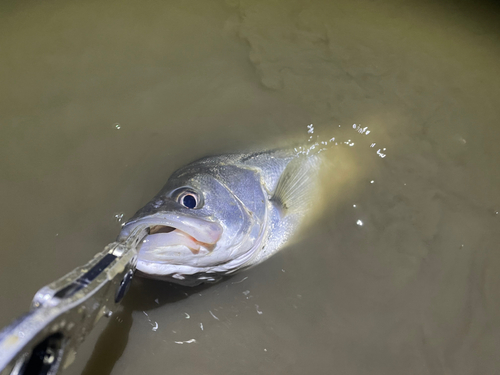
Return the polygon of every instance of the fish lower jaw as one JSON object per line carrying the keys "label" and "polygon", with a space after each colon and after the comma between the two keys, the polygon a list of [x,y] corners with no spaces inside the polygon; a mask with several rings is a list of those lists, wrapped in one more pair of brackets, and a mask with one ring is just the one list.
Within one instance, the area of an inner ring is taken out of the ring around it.
{"label": "fish lower jaw", "polygon": [[186,278],[198,277],[201,283],[207,278],[203,275],[226,275],[234,273],[243,268],[249,267],[246,265],[253,254],[247,253],[244,255],[226,262],[215,262],[210,255],[201,257],[197,256],[196,262],[191,262],[185,261],[176,263],[156,260],[150,260],[138,257],[137,270],[151,278],[161,279],[165,277],[175,279],[171,281],[179,280],[179,283]]}
{"label": "fish lower jaw", "polygon": [[152,261],[138,259],[136,269],[150,278],[159,279],[167,277],[172,279],[175,283],[177,279],[181,283],[187,277],[191,277],[198,274],[204,274],[217,273],[210,267],[199,267],[186,265],[182,265]]}

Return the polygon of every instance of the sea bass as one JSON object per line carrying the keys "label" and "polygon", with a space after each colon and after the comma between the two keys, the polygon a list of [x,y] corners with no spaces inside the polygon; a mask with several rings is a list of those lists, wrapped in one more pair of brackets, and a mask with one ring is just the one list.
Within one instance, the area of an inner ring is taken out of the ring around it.
{"label": "sea bass", "polygon": [[138,226],[148,226],[148,233],[138,251],[137,270],[145,276],[191,286],[206,282],[216,282],[225,276],[260,263],[280,250],[298,230],[310,206],[310,198],[314,194],[320,163],[318,156],[298,155],[292,150],[274,150],[247,154],[231,154],[202,158],[174,172],[160,192],[124,225],[117,240],[123,240]]}

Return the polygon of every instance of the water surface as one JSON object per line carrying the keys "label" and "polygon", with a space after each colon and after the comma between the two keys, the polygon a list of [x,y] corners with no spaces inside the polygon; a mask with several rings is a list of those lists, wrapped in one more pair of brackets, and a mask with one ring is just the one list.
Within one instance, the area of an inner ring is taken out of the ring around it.
{"label": "water surface", "polygon": [[[320,141],[335,137],[341,143],[329,151],[336,168],[325,184],[330,194],[317,221],[299,241],[263,264],[215,285],[190,289],[147,280],[136,281],[121,310],[88,339],[68,374],[305,374],[473,374],[493,373],[500,365],[497,353],[500,346],[500,258],[498,254],[500,197],[499,150],[500,49],[498,8],[485,3],[469,8],[464,2],[370,1],[141,1],[75,2],[52,0],[43,2],[3,3],[0,7],[0,206],[2,249],[0,280],[0,325],[4,325],[27,309],[35,290],[85,262],[115,238],[120,226],[114,215],[130,216],[153,196],[175,169],[201,156],[273,146],[309,137],[307,125],[313,124]],[[356,131],[358,125],[371,131],[365,136]]]}

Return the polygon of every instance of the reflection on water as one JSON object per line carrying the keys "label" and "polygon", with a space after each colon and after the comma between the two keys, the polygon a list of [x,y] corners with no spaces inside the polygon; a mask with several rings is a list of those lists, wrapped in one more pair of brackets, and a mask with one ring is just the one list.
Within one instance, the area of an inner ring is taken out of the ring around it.
{"label": "reflection on water", "polygon": [[214,285],[188,289],[148,280],[136,281],[121,310],[85,344],[68,374],[205,373],[244,374],[267,373],[306,374],[492,373],[500,365],[497,354],[500,343],[499,298],[500,259],[498,255],[500,196],[498,106],[500,79],[497,7],[484,3],[468,9],[463,2],[371,1],[190,1],[72,2],[53,0],[42,2],[5,2],[0,5],[0,104],[1,232],[3,251],[0,279],[0,325],[26,310],[36,289],[86,261],[116,236],[122,223],[157,192],[173,170],[204,155],[272,147],[304,140],[331,148],[327,151],[333,170],[322,184],[329,199],[317,199],[318,217],[297,242],[259,266]]}

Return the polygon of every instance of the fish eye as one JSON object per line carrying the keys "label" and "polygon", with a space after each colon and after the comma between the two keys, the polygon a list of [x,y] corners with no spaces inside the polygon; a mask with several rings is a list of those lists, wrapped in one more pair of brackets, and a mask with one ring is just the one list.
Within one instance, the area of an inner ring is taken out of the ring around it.
{"label": "fish eye", "polygon": [[201,208],[202,204],[202,201],[199,194],[190,189],[179,189],[178,191],[174,192],[174,196],[178,203],[189,209],[194,209]]}
{"label": "fish eye", "polygon": [[181,204],[188,208],[190,208],[192,209],[196,207],[197,201],[196,203],[196,199],[193,195],[189,194],[187,194],[182,197],[182,201]]}

